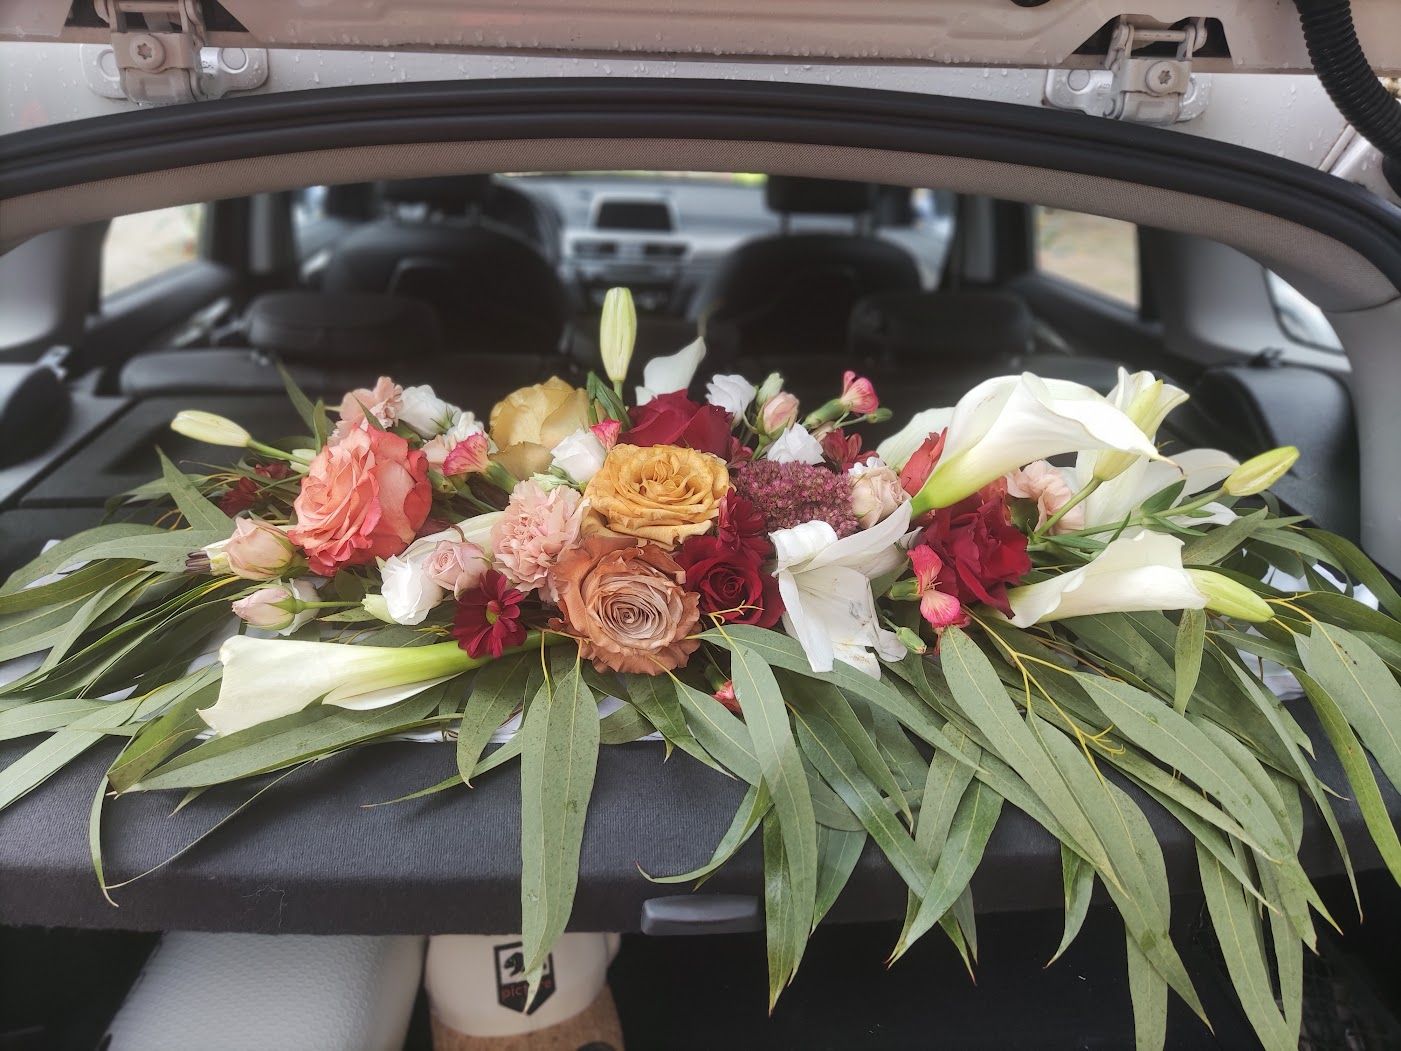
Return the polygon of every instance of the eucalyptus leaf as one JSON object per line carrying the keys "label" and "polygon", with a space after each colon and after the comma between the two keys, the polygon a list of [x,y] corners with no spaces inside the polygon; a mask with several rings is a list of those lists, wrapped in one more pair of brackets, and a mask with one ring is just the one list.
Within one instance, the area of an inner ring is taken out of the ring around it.
{"label": "eucalyptus leaf", "polygon": [[707,863],[686,873],[670,876],[652,876],[644,871],[643,875],[653,882],[661,884],[674,884],[696,882],[697,886],[726,863],[755,832],[772,807],[767,789],[760,785],[748,788],[727,830],[716,847]]}
{"label": "eucalyptus leaf", "polygon": [[476,673],[459,725],[456,746],[456,759],[459,773],[464,783],[470,785],[472,774],[491,737],[516,710],[523,707],[527,698],[535,693],[543,676],[538,657],[535,653],[519,653],[493,661]]}
{"label": "eucalyptus leaf", "polygon": [[1173,697],[1173,707],[1180,714],[1184,714],[1198,683],[1205,648],[1206,616],[1203,610],[1187,609],[1182,612],[1175,648]]}
{"label": "eucalyptus leaf", "polygon": [[1309,635],[1296,639],[1304,669],[1345,715],[1392,784],[1401,788],[1401,687],[1386,665],[1367,647],[1345,629],[1316,622]]}
{"label": "eucalyptus leaf", "polygon": [[158,449],[163,477],[171,497],[191,528],[201,530],[222,531],[224,538],[233,533],[234,525],[232,519],[204,496],[192,480],[175,466],[164,453]]}

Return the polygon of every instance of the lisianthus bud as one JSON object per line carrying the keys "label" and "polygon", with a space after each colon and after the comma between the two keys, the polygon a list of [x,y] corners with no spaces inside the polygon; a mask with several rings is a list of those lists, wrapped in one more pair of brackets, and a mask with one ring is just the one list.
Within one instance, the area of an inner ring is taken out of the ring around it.
{"label": "lisianthus bud", "polygon": [[1239,465],[1227,478],[1222,485],[1226,493],[1234,497],[1244,497],[1256,495],[1268,489],[1293,467],[1301,455],[1295,446],[1282,446],[1258,455]]}
{"label": "lisianthus bud", "polygon": [[389,612],[387,601],[382,594],[366,594],[362,600],[362,607],[366,613],[375,618],[386,623],[392,624],[397,623]]}
{"label": "lisianthus bud", "polygon": [[551,450],[553,468],[562,471],[576,482],[587,484],[603,466],[607,451],[591,428],[581,428],[564,439]]}
{"label": "lisianthus bud", "polygon": [[712,696],[724,706],[736,715],[741,714],[741,708],[737,698],[732,680],[727,680]]}
{"label": "lisianthus bud", "polygon": [[783,376],[777,372],[772,372],[766,378],[755,393],[755,402],[761,407],[776,396],[781,391],[784,381]]}
{"label": "lisianthus bud", "polygon": [[606,294],[603,305],[600,326],[600,349],[605,372],[614,385],[621,384],[626,378],[635,343],[637,326],[636,311],[630,290],[626,288],[610,288]]}
{"label": "lisianthus bud", "polygon": [[289,584],[280,582],[260,589],[232,604],[233,612],[252,627],[287,635],[314,618],[316,609],[306,609],[303,604],[316,601],[317,593],[309,581],[299,580]]}
{"label": "lisianthus bud", "polygon": [[760,426],[766,434],[776,434],[786,429],[797,421],[799,409],[798,399],[789,392],[780,391],[765,402],[760,414]]}
{"label": "lisianthus bud", "polygon": [[462,410],[438,397],[430,385],[404,387],[396,422],[408,426],[422,438],[430,439],[448,431],[462,415]]}
{"label": "lisianthus bud", "polygon": [[186,437],[209,444],[241,448],[249,445],[252,439],[248,431],[233,421],[219,415],[199,410],[183,410],[176,415],[170,425],[172,430]]}
{"label": "lisianthus bud", "polygon": [[[223,571],[247,580],[262,581],[280,578],[300,563],[299,551],[283,530],[272,524],[257,518],[241,518],[235,521],[235,530],[230,538],[215,547],[221,547],[220,557],[217,561]],[[216,565],[216,558],[211,554],[211,570]]]}
{"label": "lisianthus bud", "polygon": [[906,649],[917,654],[922,655],[927,652],[927,645],[919,635],[909,628],[901,626],[896,631],[896,636]]}
{"label": "lisianthus bud", "polygon": [[1265,622],[1273,619],[1274,615],[1270,605],[1251,589],[1219,573],[1200,569],[1187,569],[1194,585],[1206,599],[1207,608],[1231,618],[1253,622]]}
{"label": "lisianthus bud", "polygon": [[879,406],[879,400],[870,379],[858,376],[853,370],[844,372],[842,393],[839,399],[842,405],[848,412],[862,415],[875,412]]}

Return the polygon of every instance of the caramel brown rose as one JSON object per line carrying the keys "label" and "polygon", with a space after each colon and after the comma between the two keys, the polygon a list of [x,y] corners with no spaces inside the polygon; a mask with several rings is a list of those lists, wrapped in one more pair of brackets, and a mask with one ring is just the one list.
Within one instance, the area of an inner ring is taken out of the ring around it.
{"label": "caramel brown rose", "polygon": [[650,540],[671,548],[686,538],[708,532],[730,487],[727,466],[717,456],[691,449],[665,445],[642,447],[619,444],[609,452],[601,468],[591,479],[585,491],[595,525],[605,532]]}
{"label": "caramel brown rose", "polygon": [[634,539],[603,536],[585,538],[554,567],[553,580],[562,616],[550,625],[579,639],[581,657],[592,660],[597,670],[641,674],[658,674],[683,666],[701,642],[689,637],[699,625],[698,596],[684,589],[684,572],[671,555],[657,545]]}

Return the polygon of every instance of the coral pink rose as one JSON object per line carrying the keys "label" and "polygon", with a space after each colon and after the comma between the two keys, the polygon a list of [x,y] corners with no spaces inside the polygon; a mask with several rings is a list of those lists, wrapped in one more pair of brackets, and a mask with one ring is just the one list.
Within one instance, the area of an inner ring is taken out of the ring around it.
{"label": "coral pink rose", "polygon": [[326,446],[311,463],[294,506],[297,522],[287,534],[306,553],[313,572],[329,576],[342,567],[366,564],[398,554],[407,547],[428,515],[432,497],[425,455],[391,432],[368,429],[351,430],[340,442]]}

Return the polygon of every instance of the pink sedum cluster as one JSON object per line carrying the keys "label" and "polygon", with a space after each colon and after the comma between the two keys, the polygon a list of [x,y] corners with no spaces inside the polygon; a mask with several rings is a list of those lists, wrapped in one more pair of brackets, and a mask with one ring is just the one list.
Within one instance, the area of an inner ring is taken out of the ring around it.
{"label": "pink sedum cluster", "polygon": [[748,465],[734,475],[734,487],[739,495],[749,501],[762,516],[769,531],[793,527],[814,520],[827,522],[841,538],[856,532],[859,525],[853,509],[852,483],[849,478],[826,467],[794,462],[782,463],[761,459]]}

